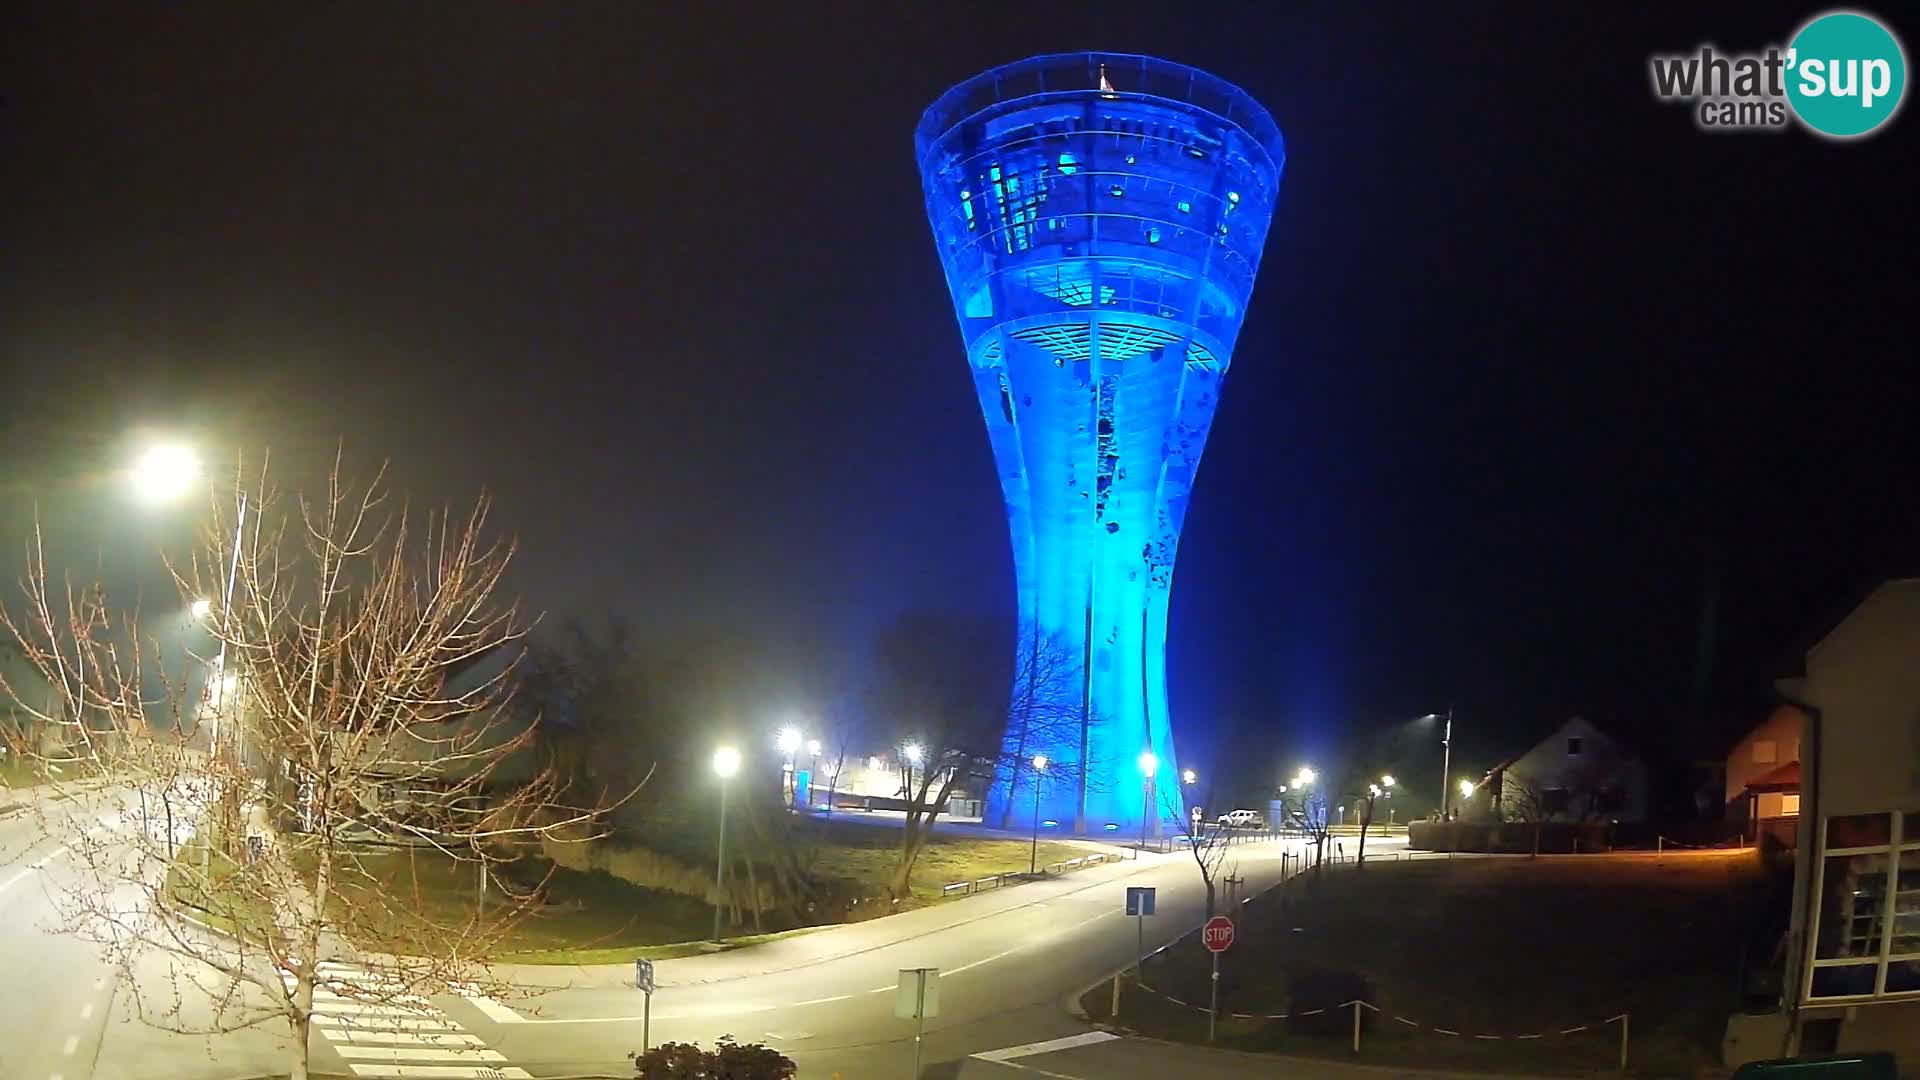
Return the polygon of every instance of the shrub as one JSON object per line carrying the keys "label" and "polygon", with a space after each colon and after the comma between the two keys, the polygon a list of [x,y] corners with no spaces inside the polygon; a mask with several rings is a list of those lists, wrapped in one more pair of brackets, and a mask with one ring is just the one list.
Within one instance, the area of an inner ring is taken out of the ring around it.
{"label": "shrub", "polygon": [[791,1080],[796,1074],[796,1063],[774,1049],[758,1044],[736,1042],[731,1035],[723,1035],[712,1051],[702,1050],[696,1044],[668,1042],[646,1052],[628,1055],[635,1065],[637,1080]]}

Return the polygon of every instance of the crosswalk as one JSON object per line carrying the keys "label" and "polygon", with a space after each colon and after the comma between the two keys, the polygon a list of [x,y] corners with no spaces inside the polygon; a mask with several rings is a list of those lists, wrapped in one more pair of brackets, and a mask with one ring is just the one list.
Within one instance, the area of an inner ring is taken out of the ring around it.
{"label": "crosswalk", "polygon": [[[506,1063],[507,1058],[421,997],[394,992],[385,977],[348,965],[323,961],[317,966],[321,984],[314,989],[314,1027],[356,1076],[374,1080],[532,1080],[529,1072]],[[282,977],[291,989],[295,976],[283,971]],[[355,987],[366,990],[359,1001],[350,991]]]}

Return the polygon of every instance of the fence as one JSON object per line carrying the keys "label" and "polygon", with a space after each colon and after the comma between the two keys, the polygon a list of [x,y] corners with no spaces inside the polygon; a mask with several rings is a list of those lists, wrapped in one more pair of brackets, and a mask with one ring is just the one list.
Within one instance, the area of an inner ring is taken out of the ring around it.
{"label": "fence", "polygon": [[[971,895],[1021,883],[1029,879],[1029,875],[1021,872],[1008,872],[966,881],[953,882],[943,886],[941,892],[942,898]],[[1084,856],[1049,864],[1043,868],[1043,875],[1058,875],[1090,866],[1123,859],[1118,853],[1106,852],[1097,852]]]}

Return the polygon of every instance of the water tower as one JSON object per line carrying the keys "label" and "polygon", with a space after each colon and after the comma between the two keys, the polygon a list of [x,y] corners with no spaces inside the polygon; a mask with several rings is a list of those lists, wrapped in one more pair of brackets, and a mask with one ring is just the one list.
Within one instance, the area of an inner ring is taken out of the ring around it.
{"label": "water tower", "polygon": [[[1089,831],[1159,829],[1178,813],[1178,764],[1167,705],[1164,652],[1173,566],[1193,481],[1256,276],[1284,159],[1282,138],[1270,114],[1241,89],[1191,67],[1138,55],[1078,53],[1036,57],[987,71],[953,88],[925,111],[915,138],[927,210],[952,297],[1001,482],[1009,519],[1022,645],[1014,701],[1028,705],[1037,688],[1053,715],[1078,717],[1078,723],[1009,724],[1005,758],[988,797],[987,822],[1027,825],[1035,814],[1034,773],[1022,764],[1038,753],[1065,767],[1041,782],[1038,815]],[[1067,671],[1024,686],[1035,652],[1065,655]],[[1159,785],[1151,814],[1138,762],[1144,750],[1157,756]],[[1084,770],[1087,784],[1065,779]]]}

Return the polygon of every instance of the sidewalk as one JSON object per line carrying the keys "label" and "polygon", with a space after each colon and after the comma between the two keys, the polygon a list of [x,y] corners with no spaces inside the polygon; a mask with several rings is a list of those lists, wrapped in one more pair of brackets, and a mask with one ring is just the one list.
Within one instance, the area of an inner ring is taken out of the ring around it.
{"label": "sidewalk", "polygon": [[[656,984],[662,988],[721,982],[785,972],[879,949],[1106,884],[1188,857],[1182,851],[1104,864],[1046,880],[1030,882],[869,921],[835,926],[724,952],[655,962]],[[520,986],[558,989],[632,986],[635,971],[631,963],[584,966],[499,964],[489,967],[495,976]]]}

